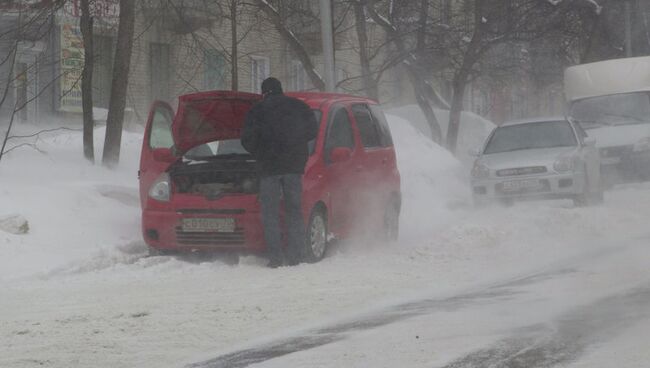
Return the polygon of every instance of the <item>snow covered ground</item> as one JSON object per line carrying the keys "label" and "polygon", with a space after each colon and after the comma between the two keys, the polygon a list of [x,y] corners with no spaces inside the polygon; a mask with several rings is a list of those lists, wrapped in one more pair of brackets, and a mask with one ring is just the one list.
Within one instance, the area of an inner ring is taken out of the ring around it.
{"label": "snow covered ground", "polygon": [[[547,269],[559,263],[599,251],[648,234],[647,221],[650,216],[650,185],[629,185],[607,193],[604,206],[576,209],[569,201],[520,203],[511,208],[487,208],[476,211],[470,205],[467,170],[444,150],[430,142],[406,121],[393,116],[390,121],[398,152],[404,196],[400,241],[391,247],[359,242],[344,244],[332,250],[326,259],[317,264],[270,270],[263,267],[264,260],[254,256],[244,257],[238,265],[229,265],[219,260],[193,257],[145,257],[146,249],[141,239],[137,175],[141,134],[124,132],[120,167],[113,171],[87,164],[82,157],[80,132],[47,133],[36,142],[41,152],[25,147],[10,152],[0,163],[0,218],[17,214],[30,222],[28,234],[0,233],[0,367],[174,367],[257,341],[286,334],[422,295],[444,295]],[[101,152],[103,129],[95,131],[97,152]],[[617,343],[623,345],[642,329],[621,336]],[[421,362],[413,361],[410,366],[421,366]]]}

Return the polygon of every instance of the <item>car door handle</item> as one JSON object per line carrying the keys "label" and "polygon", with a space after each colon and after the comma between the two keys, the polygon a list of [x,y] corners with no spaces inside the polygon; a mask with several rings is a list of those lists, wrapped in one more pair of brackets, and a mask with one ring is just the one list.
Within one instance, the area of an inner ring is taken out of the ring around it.
{"label": "car door handle", "polygon": [[382,161],[383,164],[387,164],[388,162],[388,158],[383,158]]}
{"label": "car door handle", "polygon": [[356,171],[362,171],[363,170],[363,166],[356,166]]}

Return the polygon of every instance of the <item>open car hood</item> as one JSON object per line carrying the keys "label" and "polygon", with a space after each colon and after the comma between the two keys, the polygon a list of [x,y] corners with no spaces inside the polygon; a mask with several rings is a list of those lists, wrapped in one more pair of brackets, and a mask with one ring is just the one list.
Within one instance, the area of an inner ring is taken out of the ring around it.
{"label": "open car hood", "polygon": [[196,146],[218,140],[235,139],[240,137],[246,115],[253,105],[262,99],[261,95],[252,93],[225,91],[211,91],[180,96],[178,109],[172,125],[172,131],[176,149],[183,153]]}

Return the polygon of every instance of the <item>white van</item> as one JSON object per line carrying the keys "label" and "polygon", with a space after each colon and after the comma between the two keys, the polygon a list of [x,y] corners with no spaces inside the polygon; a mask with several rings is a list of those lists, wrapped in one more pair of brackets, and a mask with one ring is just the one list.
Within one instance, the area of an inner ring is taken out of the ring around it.
{"label": "white van", "polygon": [[608,186],[615,183],[650,179],[650,57],[639,57],[611,60],[579,65],[567,68],[564,75],[564,83],[565,93],[568,104],[568,118],[582,126],[590,137],[595,139],[601,156],[601,170],[603,179]]}

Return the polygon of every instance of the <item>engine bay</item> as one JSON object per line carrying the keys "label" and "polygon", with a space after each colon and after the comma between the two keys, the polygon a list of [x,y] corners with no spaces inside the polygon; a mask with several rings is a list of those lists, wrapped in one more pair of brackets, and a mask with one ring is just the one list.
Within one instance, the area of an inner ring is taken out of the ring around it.
{"label": "engine bay", "polygon": [[169,173],[173,184],[174,191],[178,193],[201,195],[210,199],[215,199],[224,195],[231,194],[257,194],[259,190],[259,180],[256,168],[256,162],[253,160],[224,159],[226,160],[214,160],[198,162],[194,161],[180,161],[171,168]]}

